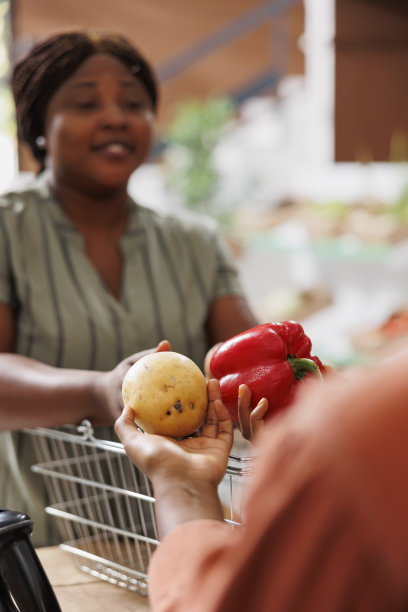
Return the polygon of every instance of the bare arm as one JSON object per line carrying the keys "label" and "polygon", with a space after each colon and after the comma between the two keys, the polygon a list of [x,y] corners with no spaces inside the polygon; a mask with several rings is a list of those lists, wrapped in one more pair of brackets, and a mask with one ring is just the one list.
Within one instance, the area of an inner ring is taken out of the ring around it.
{"label": "bare arm", "polygon": [[225,473],[233,438],[232,422],[227,411],[221,401],[218,381],[213,380],[208,382],[209,406],[205,423],[199,436],[178,441],[162,436],[141,433],[133,423],[133,411],[127,407],[115,424],[115,430],[122,442],[129,457],[152,481],[156,500],[155,508],[158,531],[161,539],[179,525],[188,521],[205,518],[223,521],[223,514],[217,488]]}
{"label": "bare arm", "polygon": [[211,346],[224,341],[239,333],[257,325],[258,323],[245,298],[238,296],[227,296],[217,299],[211,304],[208,315],[206,325],[209,341]]}
{"label": "bare arm", "polygon": [[3,352],[0,356],[0,429],[19,429],[24,427],[47,426],[56,426],[68,423],[77,423],[86,417],[96,424],[108,424],[114,421],[114,410],[111,414],[103,392],[105,373],[54,368],[24,356]]}
{"label": "bare arm", "polygon": [[228,296],[217,299],[213,302],[209,310],[206,325],[210,348],[206,355],[204,362],[204,369],[207,379],[213,378],[209,366],[213,354],[220,344],[224,341],[239,333],[251,328],[258,324],[245,298],[237,296]]}
{"label": "bare arm", "polygon": [[[106,372],[55,368],[30,358],[13,353],[14,339],[14,318],[11,308],[4,304],[0,304],[0,430],[42,426],[57,426],[69,423],[78,423],[87,417],[94,425],[112,425],[122,409],[121,387],[124,375],[131,365],[147,351],[133,355],[120,363],[113,370]],[[169,346],[167,342],[162,342],[156,350],[168,350]]]}

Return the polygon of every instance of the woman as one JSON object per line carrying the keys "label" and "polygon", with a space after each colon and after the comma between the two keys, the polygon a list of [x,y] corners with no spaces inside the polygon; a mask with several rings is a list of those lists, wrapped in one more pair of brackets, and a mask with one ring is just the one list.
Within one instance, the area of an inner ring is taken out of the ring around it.
{"label": "woman", "polygon": [[[256,323],[243,296],[234,267],[211,220],[161,215],[132,201],[127,191],[129,177],[148,158],[154,134],[158,95],[155,77],[146,60],[123,37],[70,32],[58,34],[36,44],[26,57],[15,66],[12,79],[20,138],[29,144],[42,169],[36,179],[22,190],[3,196],[0,208],[0,427],[5,430],[76,423],[87,417],[96,425],[112,425],[122,408],[121,387],[123,377],[138,351],[170,349],[184,353],[202,367],[209,347]],[[43,520],[45,499],[28,467],[35,461],[24,433],[3,433],[0,451],[4,477],[0,498],[2,506],[27,512],[34,520],[34,544],[49,543]]]}

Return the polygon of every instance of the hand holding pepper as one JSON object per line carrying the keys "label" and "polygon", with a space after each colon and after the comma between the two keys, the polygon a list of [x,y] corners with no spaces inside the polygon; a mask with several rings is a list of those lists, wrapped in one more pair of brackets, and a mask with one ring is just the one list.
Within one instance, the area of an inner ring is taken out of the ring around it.
{"label": "hand holding pepper", "polygon": [[263,397],[268,400],[268,409],[265,415],[265,419],[292,403],[300,381],[311,374],[321,378],[325,368],[319,358],[311,355],[312,342],[298,322],[286,321],[281,323],[267,323],[250,329],[231,338],[218,347],[212,356],[210,366],[211,374],[219,380],[223,401],[235,422],[239,422],[237,407],[240,384],[248,385],[251,395],[251,408],[254,409]]}
{"label": "hand holding pepper", "polygon": [[244,384],[240,384],[238,392],[238,412],[239,424],[242,435],[246,440],[251,441],[263,430],[265,424],[264,421],[268,408],[268,402],[266,398],[262,398],[253,410],[251,404],[251,393],[249,387]]}

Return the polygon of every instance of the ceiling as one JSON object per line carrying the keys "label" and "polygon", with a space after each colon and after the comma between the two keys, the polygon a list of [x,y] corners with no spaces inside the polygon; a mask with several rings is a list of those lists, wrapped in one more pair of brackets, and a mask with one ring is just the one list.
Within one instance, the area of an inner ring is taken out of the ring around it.
{"label": "ceiling", "polygon": [[57,30],[75,28],[113,29],[126,35],[142,50],[156,68],[161,85],[161,106],[159,116],[160,125],[165,124],[171,117],[177,102],[182,99],[226,94],[241,98],[252,93],[271,91],[278,75],[303,73],[303,55],[297,43],[304,26],[304,9],[302,0],[275,0],[266,2],[257,0],[114,0],[53,0],[13,0],[13,24],[16,58],[22,55],[35,40]]}

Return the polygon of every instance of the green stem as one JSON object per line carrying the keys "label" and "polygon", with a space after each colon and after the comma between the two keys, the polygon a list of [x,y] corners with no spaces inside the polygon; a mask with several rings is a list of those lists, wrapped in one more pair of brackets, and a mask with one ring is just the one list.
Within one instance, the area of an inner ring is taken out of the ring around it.
{"label": "green stem", "polygon": [[320,369],[316,363],[312,360],[307,358],[288,357],[287,361],[289,362],[293,369],[295,380],[302,380],[306,373],[311,373],[321,380],[323,379]]}

